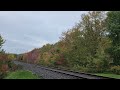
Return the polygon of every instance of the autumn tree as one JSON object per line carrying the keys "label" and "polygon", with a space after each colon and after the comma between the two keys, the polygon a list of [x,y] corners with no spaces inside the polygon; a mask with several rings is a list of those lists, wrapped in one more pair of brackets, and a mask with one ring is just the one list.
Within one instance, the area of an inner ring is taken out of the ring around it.
{"label": "autumn tree", "polygon": [[111,59],[107,59],[110,57],[106,54],[105,50],[109,45],[110,44],[110,40],[105,36],[107,36],[106,23],[105,18],[106,20],[106,12],[98,11],[92,11],[94,12],[89,12],[89,13],[85,15],[85,13],[82,17],[82,20],[81,25],[84,32],[85,42],[84,40],[85,44],[86,48],[87,46],[87,53],[86,51],[88,58],[89,56],[88,60],[90,61],[88,61],[90,65],[88,66],[94,68],[95,68],[99,71],[100,69],[105,68],[107,69],[106,65],[107,66],[108,66],[110,61],[107,61]]}
{"label": "autumn tree", "polygon": [[109,40],[106,36],[107,33],[106,28],[106,21],[105,23],[106,14],[105,12],[95,11],[91,12],[86,13],[88,14],[83,14],[82,16],[82,20],[71,29],[66,32],[64,32],[61,38],[61,40],[66,46],[68,52],[66,53],[66,57],[69,63],[72,67],[75,66],[79,66],[93,68],[93,69],[97,68],[101,69],[101,67],[106,66],[104,62],[108,62],[106,63],[107,65],[109,61],[106,60],[109,60],[105,58],[110,57],[105,54],[105,50],[109,44],[110,41]]}
{"label": "autumn tree", "polygon": [[8,59],[11,60],[15,60],[16,58],[14,54],[8,54]]}

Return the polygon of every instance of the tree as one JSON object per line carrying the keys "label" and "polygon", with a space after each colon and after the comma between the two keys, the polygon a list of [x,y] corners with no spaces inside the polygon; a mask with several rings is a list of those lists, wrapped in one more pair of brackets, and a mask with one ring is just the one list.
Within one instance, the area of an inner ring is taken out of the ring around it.
{"label": "tree", "polygon": [[0,53],[3,52],[3,49],[1,49],[3,45],[5,42],[1,35],[0,36]]}
{"label": "tree", "polygon": [[110,59],[108,59],[109,57],[105,51],[108,46],[109,46],[110,42],[109,38],[105,36],[107,36],[106,25],[106,20],[105,22],[106,16],[106,12],[98,11],[94,11],[90,12],[86,13],[88,14],[83,14],[81,18],[83,19],[78,23],[71,29],[66,32],[63,33],[61,39],[61,41],[65,47],[64,47],[63,51],[64,49],[66,53],[64,53],[65,57],[67,61],[71,67],[78,66],[80,66],[94,69],[97,68],[96,70],[98,71],[102,71],[102,69],[107,68],[109,65]]}
{"label": "tree", "polygon": [[112,44],[110,48],[109,47],[109,52],[111,56],[113,59],[113,64],[116,65],[120,65],[120,11],[111,11],[107,13],[107,20],[106,18],[107,24],[107,30],[109,31],[109,35],[108,35],[112,42],[110,43]]}
{"label": "tree", "polygon": [[11,60],[15,60],[15,55],[13,54],[8,54],[8,59]]}

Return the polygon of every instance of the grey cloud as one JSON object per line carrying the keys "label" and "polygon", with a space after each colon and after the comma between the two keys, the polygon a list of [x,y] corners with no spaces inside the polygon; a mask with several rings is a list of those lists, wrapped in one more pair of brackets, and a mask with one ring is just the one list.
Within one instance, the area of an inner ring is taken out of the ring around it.
{"label": "grey cloud", "polygon": [[74,24],[80,20],[80,15],[86,12],[76,11],[40,11],[4,11],[0,11],[0,35],[1,33],[5,40],[6,38],[6,43],[5,43],[3,48],[8,52],[16,53],[20,53],[31,50],[32,49],[37,47],[41,47],[43,45],[47,43],[54,43],[58,41],[60,36],[61,36],[61,33],[74,26]]}

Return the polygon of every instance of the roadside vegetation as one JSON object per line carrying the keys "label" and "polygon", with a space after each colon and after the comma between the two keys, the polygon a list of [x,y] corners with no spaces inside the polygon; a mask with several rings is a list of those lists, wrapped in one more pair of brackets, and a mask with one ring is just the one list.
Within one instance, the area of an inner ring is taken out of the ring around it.
{"label": "roadside vegetation", "polygon": [[108,77],[113,78],[120,79],[120,75],[113,74],[107,73],[97,73],[99,74],[95,74],[95,75]]}
{"label": "roadside vegetation", "polygon": [[39,78],[38,77],[38,76],[29,71],[19,70],[20,71],[10,72],[6,75],[8,76],[3,79],[41,79]]}
{"label": "roadside vegetation", "polygon": [[3,79],[5,76],[6,78],[6,76],[9,71],[14,71],[18,69],[18,66],[13,63],[13,62],[11,61],[16,59],[16,54],[5,53],[5,52],[2,48],[2,47],[5,42],[5,41],[0,34],[0,79]]}
{"label": "roadside vegetation", "polygon": [[[81,16],[81,20],[72,28],[65,32],[63,32],[61,36],[59,41],[54,44],[47,44],[40,48],[37,48],[29,52],[24,53],[19,55],[19,59],[18,60],[29,63],[33,63],[47,66],[56,67],[60,67],[70,69],[76,71],[82,72],[97,73],[101,73],[101,75],[111,76],[111,72],[113,74],[120,75],[120,11],[111,11],[107,12],[103,11],[91,11],[87,13],[82,15]],[[3,43],[3,41],[1,38],[0,43],[1,41],[0,47]],[[102,74],[106,72],[110,74]],[[0,60],[4,60],[2,62],[6,60],[0,59]],[[6,67],[8,66],[3,66]]]}

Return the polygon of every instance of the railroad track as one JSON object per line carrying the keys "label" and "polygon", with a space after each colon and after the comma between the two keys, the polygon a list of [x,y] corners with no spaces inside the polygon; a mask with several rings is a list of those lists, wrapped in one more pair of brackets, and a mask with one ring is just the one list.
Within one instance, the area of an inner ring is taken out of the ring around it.
{"label": "railroad track", "polygon": [[24,63],[25,62],[14,61],[14,63],[18,65],[18,64],[23,66],[24,68],[24,70],[29,70],[38,75],[43,75],[41,76],[45,79],[113,79],[115,78],[110,78],[101,76],[93,75],[94,74],[84,73],[76,72],[68,70],[64,70],[59,68],[60,69],[57,68],[45,66],[32,64]]}
{"label": "railroad track", "polygon": [[112,78],[106,77],[95,75],[89,73],[77,72],[70,70],[65,70],[58,68],[51,67],[43,66],[38,65],[37,67],[39,68],[39,67],[44,69],[58,73],[66,74],[67,75],[75,77],[78,79],[114,79],[116,78]]}

